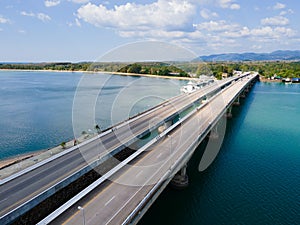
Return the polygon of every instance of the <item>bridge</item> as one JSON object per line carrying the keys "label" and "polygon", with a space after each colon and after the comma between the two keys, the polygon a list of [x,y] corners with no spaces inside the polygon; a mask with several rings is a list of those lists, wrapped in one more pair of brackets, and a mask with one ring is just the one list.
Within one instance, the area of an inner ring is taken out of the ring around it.
{"label": "bridge", "polygon": [[93,138],[61,153],[15,174],[0,181],[0,224],[8,224],[14,222],[33,208],[83,176],[93,169],[98,167],[128,147],[135,149],[131,154],[121,162],[117,163],[89,186],[82,190],[39,222],[39,224],[79,224],[83,222],[87,224],[134,224],[138,221],[164,189],[171,181],[178,185],[186,185],[188,181],[185,168],[190,158],[201,141],[216,127],[218,122],[224,115],[230,116],[232,104],[239,104],[239,98],[243,97],[257,78],[257,74],[244,73],[244,74],[226,79],[206,87],[187,95],[179,95],[143,113],[114,126]]}

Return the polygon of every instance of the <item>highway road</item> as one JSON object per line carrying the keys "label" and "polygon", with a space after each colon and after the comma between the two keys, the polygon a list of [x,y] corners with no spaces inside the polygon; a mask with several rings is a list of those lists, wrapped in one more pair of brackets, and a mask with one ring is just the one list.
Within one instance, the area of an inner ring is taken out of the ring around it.
{"label": "highway road", "polygon": [[[161,177],[168,175],[173,168],[176,168],[176,164],[181,157],[186,154],[190,148],[191,144],[207,131],[207,129],[219,116],[223,114],[226,107],[237,95],[249,80],[247,77],[242,80],[234,83],[221,94],[215,98],[206,106],[201,109],[193,116],[182,124],[179,129],[172,131],[166,138],[162,138],[159,143],[147,149],[147,153],[137,159],[129,166],[125,167],[119,171],[111,178],[109,183],[105,185],[100,185],[91,195],[77,203],[70,208],[62,215],[52,222],[52,224],[62,224],[73,225],[82,224],[85,218],[85,224],[122,224],[128,216],[139,204],[151,190]],[[80,205],[84,209],[84,213],[76,208]]]}
{"label": "highway road", "polygon": [[56,184],[63,180],[70,175],[83,168],[89,163],[95,160],[100,156],[105,155],[109,152],[134,139],[139,135],[148,130],[150,125],[149,122],[156,118],[160,121],[170,116],[208,93],[217,89],[222,85],[234,79],[235,78],[231,78],[201,89],[188,95],[180,95],[161,105],[149,112],[130,121],[124,125],[118,125],[118,129],[103,136],[73,151],[43,165],[27,173],[1,185],[0,188],[0,219],[6,214],[22,205],[29,200],[43,192],[55,184]]}

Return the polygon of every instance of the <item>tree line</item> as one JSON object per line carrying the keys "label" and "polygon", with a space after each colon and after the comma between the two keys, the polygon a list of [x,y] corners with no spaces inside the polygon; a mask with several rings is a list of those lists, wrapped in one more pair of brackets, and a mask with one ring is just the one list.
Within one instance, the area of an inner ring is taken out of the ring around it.
{"label": "tree line", "polygon": [[223,73],[227,73],[229,77],[232,76],[234,71],[244,71],[242,72],[250,71],[254,71],[258,72],[262,76],[268,78],[274,76],[278,76],[283,78],[292,77],[300,77],[300,62],[282,61],[265,61],[267,62],[260,61],[255,62],[213,62],[205,63],[201,62],[189,63],[185,65],[180,63],[179,67],[190,73],[197,77],[201,75],[215,76],[216,78],[221,79]]}
{"label": "tree line", "polygon": [[256,62],[249,61],[245,62],[210,62],[206,63],[202,62],[175,62],[171,63],[151,62],[129,64],[116,62],[100,62],[96,63],[88,62],[73,63],[69,62],[49,63],[4,63],[0,64],[0,69],[41,70],[77,71],[118,72],[144,74],[168,76],[190,77],[188,76],[197,77],[201,75],[215,76],[216,78],[221,79],[223,73],[229,74],[227,76],[232,76],[234,71],[257,71],[261,75],[267,77],[278,76],[283,78],[292,77],[300,77],[300,62],[282,61],[258,61]]}
{"label": "tree line", "polygon": [[136,63],[127,65],[118,70],[117,72],[127,73],[144,74],[156,75],[165,76],[174,76],[185,77],[189,77],[189,74],[183,70],[173,65],[172,65],[165,63],[161,63],[155,62],[157,63]]}

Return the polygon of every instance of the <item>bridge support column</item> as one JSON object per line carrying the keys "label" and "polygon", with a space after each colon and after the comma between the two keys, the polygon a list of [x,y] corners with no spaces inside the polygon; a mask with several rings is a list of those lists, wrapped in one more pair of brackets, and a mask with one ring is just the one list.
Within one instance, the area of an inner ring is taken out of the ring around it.
{"label": "bridge support column", "polygon": [[225,114],[226,118],[230,118],[228,119],[232,118],[232,106],[230,106],[227,110],[227,112]]}
{"label": "bridge support column", "polygon": [[234,103],[233,104],[233,105],[238,106],[240,105],[240,97],[237,97]]}
{"label": "bridge support column", "polygon": [[246,98],[246,96],[245,91],[241,93],[240,98],[244,98],[242,99]]}
{"label": "bridge support column", "polygon": [[175,175],[171,181],[170,184],[173,188],[178,189],[183,189],[187,187],[189,182],[188,180],[188,176],[186,171],[187,165],[184,165],[182,169],[176,174]]}
{"label": "bridge support column", "polygon": [[215,140],[219,138],[218,129],[217,123],[212,129],[210,132],[209,138],[211,138]]}

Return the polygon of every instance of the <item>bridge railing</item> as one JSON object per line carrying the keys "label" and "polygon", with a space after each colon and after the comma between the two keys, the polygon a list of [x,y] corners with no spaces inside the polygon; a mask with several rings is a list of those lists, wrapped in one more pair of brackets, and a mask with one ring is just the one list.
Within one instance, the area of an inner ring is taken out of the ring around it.
{"label": "bridge railing", "polygon": [[[185,121],[189,119],[202,108],[209,104],[209,101],[208,101],[196,108],[187,115],[186,117],[182,118],[177,122],[168,128],[163,132],[155,138],[153,139],[144,146],[137,151],[111,170],[109,171],[96,181],[88,187],[71,199],[52,213],[44,219],[43,220],[38,223],[40,224],[47,224],[54,220],[81,199],[83,198],[93,190],[114,174],[121,169],[131,161],[148,149],[151,146],[157,142],[162,138],[165,136],[170,132],[175,129],[181,124],[185,122]],[[212,97],[211,100],[215,98],[224,91],[232,85],[227,85],[222,91]],[[212,127],[208,127],[206,133],[208,133],[211,128]],[[161,184],[157,184],[158,187]],[[173,172],[174,168],[172,168]]]}

